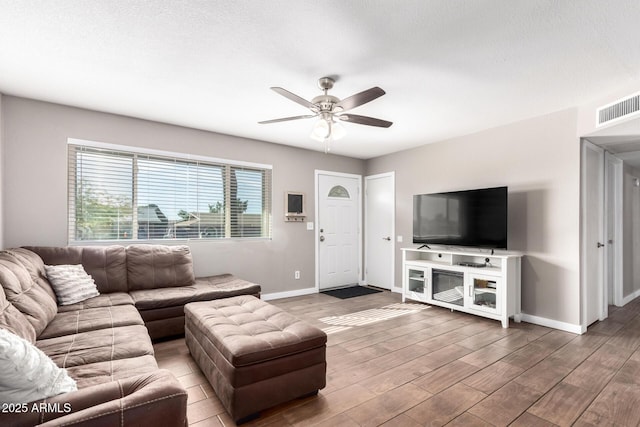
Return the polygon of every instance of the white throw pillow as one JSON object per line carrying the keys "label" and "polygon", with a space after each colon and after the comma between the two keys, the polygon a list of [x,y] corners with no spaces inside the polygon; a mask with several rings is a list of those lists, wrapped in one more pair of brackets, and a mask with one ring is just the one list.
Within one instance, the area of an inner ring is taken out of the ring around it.
{"label": "white throw pillow", "polygon": [[80,302],[99,295],[99,293],[92,277],[86,273],[82,265],[45,265],[45,269],[50,283],[56,295],[59,305],[68,305]]}
{"label": "white throw pillow", "polygon": [[68,392],[77,390],[76,382],[67,374],[66,370],[60,368],[45,354],[31,343],[16,335],[4,329],[0,329],[0,403],[26,403]]}

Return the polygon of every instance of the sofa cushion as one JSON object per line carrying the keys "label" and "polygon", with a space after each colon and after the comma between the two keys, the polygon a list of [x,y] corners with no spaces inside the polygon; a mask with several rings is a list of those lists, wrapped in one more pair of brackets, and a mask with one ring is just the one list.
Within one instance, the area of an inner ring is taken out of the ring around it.
{"label": "sofa cushion", "polygon": [[120,306],[93,308],[58,313],[53,320],[40,335],[38,339],[44,339],[108,328],[135,325],[145,325],[139,313],[133,305],[122,305]]}
{"label": "sofa cushion", "polygon": [[139,244],[126,247],[129,290],[153,289],[169,287],[186,286],[194,283],[195,279],[192,262],[192,258],[189,247],[184,245],[178,246],[152,245]]}
{"label": "sofa cushion", "polygon": [[115,245],[108,246],[75,246],[59,247],[29,246],[23,247],[38,254],[47,265],[71,264],[82,264],[84,268],[94,279],[100,293],[123,292],[128,291],[127,280],[126,251],[125,246]]}
{"label": "sofa cushion", "polygon": [[160,289],[140,290],[131,291],[130,293],[138,310],[148,310],[176,306],[182,306],[188,303],[198,301],[207,301],[222,298],[240,295],[253,294],[259,295],[261,290],[259,285],[237,278],[230,274],[222,275],[196,279],[194,284],[187,286],[164,288]]}
{"label": "sofa cushion", "polygon": [[[186,414],[187,404],[187,392],[174,375],[166,370],[159,369],[150,373],[137,375],[80,389],[74,392],[53,397],[29,406],[29,411],[17,414],[13,412],[0,413],[0,425],[5,426],[99,426],[188,426]],[[61,408],[61,410],[51,410],[51,408]],[[64,411],[67,407],[71,412]]]}
{"label": "sofa cushion", "polygon": [[3,328],[17,335],[31,343],[35,343],[35,331],[32,325],[23,314],[6,299],[4,289],[0,285],[0,328]]}
{"label": "sofa cushion", "polygon": [[36,284],[40,286],[55,302],[56,298],[55,293],[51,287],[47,277],[43,260],[34,252],[21,248],[15,248],[8,250],[12,255],[16,257],[27,270]]}
{"label": "sofa cushion", "polygon": [[91,363],[68,368],[67,369],[68,374],[75,380],[79,388],[83,388],[98,384],[119,380],[137,375],[151,373],[158,370],[158,366],[154,357],[150,355],[135,357],[104,362]]}
{"label": "sofa cushion", "polygon": [[[33,277],[30,272],[22,263],[25,258],[19,258],[20,254],[16,254],[11,251],[0,251],[0,283],[4,289],[7,300],[13,304],[27,319],[34,329],[37,336],[42,332],[55,315],[57,311],[57,305],[55,300],[44,287],[44,285],[38,283],[42,279],[39,277]],[[33,270],[32,273],[37,274]]]}
{"label": "sofa cushion", "polygon": [[65,368],[99,362],[103,362],[147,355],[153,355],[153,347],[145,326],[131,325],[78,333],[78,334],[49,338],[36,341],[36,346],[45,352],[59,366]]}
{"label": "sofa cushion", "polygon": [[87,309],[91,308],[108,307],[123,305],[133,305],[134,301],[128,293],[120,292],[115,292],[113,293],[105,293],[93,298],[88,299],[78,303],[70,305],[58,307],[58,313],[72,311]]}
{"label": "sofa cushion", "polygon": [[57,395],[63,393],[78,390],[75,381],[69,376],[65,370],[60,368],[45,354],[31,343],[16,335],[4,329],[0,329],[0,403],[24,403]]}
{"label": "sofa cushion", "polygon": [[96,285],[92,277],[88,275],[81,264],[75,265],[68,265],[46,265],[45,268],[50,283],[56,295],[57,299],[59,305],[71,305],[99,295]]}

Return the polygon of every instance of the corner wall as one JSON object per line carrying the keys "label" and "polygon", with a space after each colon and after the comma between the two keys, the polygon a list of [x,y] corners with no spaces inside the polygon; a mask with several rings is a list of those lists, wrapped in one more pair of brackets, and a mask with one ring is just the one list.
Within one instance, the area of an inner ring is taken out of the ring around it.
{"label": "corner wall", "polygon": [[[4,124],[4,182],[2,186],[5,234],[2,248],[26,245],[44,245],[63,246],[67,244],[67,137],[250,162],[273,164],[273,239],[252,241],[184,241],[191,247],[196,275],[201,276],[228,272],[263,285],[263,294],[286,292],[315,287],[315,261],[314,232],[306,230],[305,223],[284,223],[284,191],[300,191],[307,194],[308,221],[314,221],[314,170],[318,169],[357,174],[364,174],[365,162],[360,160],[182,127],[9,96],[3,96]],[[301,270],[301,280],[294,280],[294,270]]]}
{"label": "corner wall", "polygon": [[412,195],[418,194],[508,185],[509,189],[508,250],[523,252],[522,267],[522,309],[534,323],[545,323],[562,329],[579,330],[580,320],[579,236],[580,162],[579,140],[576,136],[577,110],[571,109],[531,119],[466,136],[372,159],[367,164],[367,175],[392,171],[396,172],[396,234],[403,236],[404,243],[396,243],[395,286],[401,286],[401,247],[412,247]]}

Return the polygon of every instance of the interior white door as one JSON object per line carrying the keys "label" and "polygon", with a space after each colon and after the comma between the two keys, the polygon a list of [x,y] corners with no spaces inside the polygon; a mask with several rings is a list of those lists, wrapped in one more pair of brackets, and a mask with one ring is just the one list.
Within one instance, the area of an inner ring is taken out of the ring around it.
{"label": "interior white door", "polygon": [[623,194],[623,164],[622,160],[609,153],[605,153],[605,238],[606,242],[605,251],[605,289],[604,314],[608,317],[608,305],[623,306],[623,290],[622,275],[623,271],[622,254],[622,246]]}
{"label": "interior white door", "polygon": [[583,255],[583,262],[582,281],[583,285],[582,300],[582,325],[584,329],[594,322],[604,317],[603,309],[604,293],[604,248],[605,244],[604,237],[604,150],[586,141],[582,141],[582,180],[583,203],[582,209],[583,241],[582,251]]}
{"label": "interior white door", "polygon": [[359,254],[360,180],[360,176],[349,176],[326,173],[320,173],[318,177],[318,186],[317,190],[318,210],[317,232],[318,240],[318,281],[320,289],[324,289],[359,284]]}
{"label": "interior white door", "polygon": [[391,290],[394,279],[394,261],[395,237],[394,233],[395,191],[395,177],[393,172],[366,177],[365,181],[365,279],[367,284],[382,288]]}

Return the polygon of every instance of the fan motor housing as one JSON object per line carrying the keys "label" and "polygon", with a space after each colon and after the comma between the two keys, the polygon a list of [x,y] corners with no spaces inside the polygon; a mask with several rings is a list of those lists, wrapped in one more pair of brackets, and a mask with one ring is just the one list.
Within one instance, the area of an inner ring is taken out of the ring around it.
{"label": "fan motor housing", "polygon": [[321,89],[326,91],[333,88],[335,81],[335,80],[329,77],[323,77],[318,80],[318,85]]}
{"label": "fan motor housing", "polygon": [[332,111],[335,104],[336,104],[341,100],[335,96],[327,95],[320,95],[313,98],[311,102],[319,107],[321,111]]}

